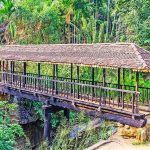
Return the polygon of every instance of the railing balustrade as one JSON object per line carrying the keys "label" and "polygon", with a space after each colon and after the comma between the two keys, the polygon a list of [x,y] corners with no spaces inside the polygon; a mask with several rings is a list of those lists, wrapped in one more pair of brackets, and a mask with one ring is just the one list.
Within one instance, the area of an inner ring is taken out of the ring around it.
{"label": "railing balustrade", "polygon": [[[23,75],[21,74],[14,74],[5,72],[1,72],[0,75],[0,82],[1,82],[8,86],[15,88],[28,90],[32,92],[37,92],[39,93],[51,95],[55,97],[65,98],[67,100],[79,101],[83,103],[96,104],[100,107],[108,107],[114,109],[118,109],[126,111],[129,110],[132,114],[138,113],[139,92],[133,91],[114,88],[100,86],[102,85],[98,83],[95,84],[97,85],[91,85],[90,81],[86,82],[87,81],[81,81],[84,83],[76,83],[76,79],[73,79],[72,82],[71,82],[66,79],[53,80],[51,77],[45,76],[38,77],[32,74]],[[119,95],[119,100],[118,98]]]}
{"label": "railing balustrade", "polygon": [[[145,105],[149,104],[150,98],[150,87],[144,87],[140,86],[139,85],[138,90],[140,93],[139,98],[139,102],[142,104],[147,104]],[[127,84],[123,85],[120,85],[120,89],[135,91],[136,89],[136,87],[131,85],[126,85]],[[107,83],[109,82],[105,83],[105,86],[111,88],[118,88],[118,84],[112,83]],[[92,85],[92,81],[90,80],[85,80],[79,79],[79,83]],[[62,81],[71,82],[71,78],[63,77],[57,77],[58,80]],[[46,78],[53,79],[53,76],[45,75],[40,75],[43,79],[43,77]],[[104,83],[100,82],[95,81],[94,84],[94,85],[103,86],[103,84]],[[34,77],[36,77],[39,75],[32,73],[27,73],[27,75],[30,75]],[[72,81],[77,83],[77,79],[72,79]],[[24,74],[20,72],[21,73],[17,73],[16,71],[16,74]]]}

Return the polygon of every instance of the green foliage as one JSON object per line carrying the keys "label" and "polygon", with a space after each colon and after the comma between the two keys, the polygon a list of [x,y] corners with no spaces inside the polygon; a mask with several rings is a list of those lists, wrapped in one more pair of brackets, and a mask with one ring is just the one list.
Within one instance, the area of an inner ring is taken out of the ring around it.
{"label": "green foliage", "polygon": [[97,1],[81,0],[43,0],[45,1],[37,0],[16,0],[14,3],[13,0],[2,0],[2,6],[3,6],[0,10],[0,22],[4,22],[8,20],[12,22],[9,27],[11,35],[11,41],[21,44],[25,44],[58,43],[84,43],[107,42],[133,42],[138,43],[148,49],[150,45],[150,35],[149,23],[150,19],[149,17],[150,11],[150,1],[148,0],[135,1],[131,0],[115,0],[117,1],[109,0],[106,1],[102,0]]}
{"label": "green foliage", "polygon": [[16,143],[16,137],[23,137],[24,135],[23,129],[22,129],[20,125],[16,123],[12,123],[11,121],[10,112],[15,110],[16,107],[15,104],[10,104],[6,102],[0,102],[0,150],[10,150],[14,149],[14,147]]}
{"label": "green foliage", "polygon": [[77,137],[75,138],[71,137],[70,133],[74,131],[75,132],[73,129],[75,126],[76,124],[79,128],[84,124],[88,124],[90,120],[86,115],[82,113],[78,113],[76,117],[72,123],[71,124],[66,121],[64,118],[57,130],[57,133],[54,139],[51,150],[52,149],[55,150],[60,150],[73,149],[82,150],[96,143],[101,139],[106,140],[111,135],[113,130],[114,130],[114,124],[106,122],[102,122],[99,128],[93,129],[91,125],[89,123],[89,126],[82,132],[81,133],[79,129],[77,132]]}
{"label": "green foliage", "polygon": [[0,18],[3,20],[9,20],[10,17],[15,10],[14,4],[12,0],[1,0],[2,9],[1,7],[0,12]]}
{"label": "green foliage", "polygon": [[42,107],[43,103],[41,102],[31,101],[33,102],[29,102],[32,106],[33,108],[34,106],[35,114],[36,115],[37,115],[42,122],[44,119],[44,117]]}

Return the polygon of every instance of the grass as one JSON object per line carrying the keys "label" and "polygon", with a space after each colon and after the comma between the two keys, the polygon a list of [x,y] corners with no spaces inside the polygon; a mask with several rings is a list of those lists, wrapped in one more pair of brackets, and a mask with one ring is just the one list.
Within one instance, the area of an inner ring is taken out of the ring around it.
{"label": "grass", "polygon": [[[60,124],[58,127],[55,135],[53,135],[53,141],[52,143],[51,150],[82,150],[96,143],[100,140],[102,139],[105,140],[109,138],[112,134],[115,128],[114,125],[115,127],[114,123],[105,121],[102,121],[102,122],[99,127],[95,128],[93,128],[90,124],[91,119],[83,113],[78,113],[74,114],[72,111],[71,117],[72,115],[72,119],[68,122],[67,121],[65,118],[62,119]],[[83,125],[86,125],[84,124],[88,124],[88,125],[85,130],[81,131],[81,130],[77,130],[75,133],[77,134],[69,134],[71,133],[75,130],[72,130],[76,128],[74,127],[77,126],[81,129]],[[40,146],[38,150],[42,150],[46,149],[47,145],[47,143],[45,140],[41,146]],[[75,136],[72,136],[73,135]]]}

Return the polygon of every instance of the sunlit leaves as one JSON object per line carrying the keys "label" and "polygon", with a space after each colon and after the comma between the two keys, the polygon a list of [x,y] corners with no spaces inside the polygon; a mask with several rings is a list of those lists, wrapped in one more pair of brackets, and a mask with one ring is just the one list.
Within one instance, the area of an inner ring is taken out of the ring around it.
{"label": "sunlit leaves", "polygon": [[0,102],[0,150],[10,150],[14,149],[15,143],[16,145],[16,137],[23,137],[24,135],[23,129],[22,129],[20,125],[16,123],[12,123],[11,121],[10,112],[15,110],[16,109],[16,105],[15,104],[11,104],[7,102]]}

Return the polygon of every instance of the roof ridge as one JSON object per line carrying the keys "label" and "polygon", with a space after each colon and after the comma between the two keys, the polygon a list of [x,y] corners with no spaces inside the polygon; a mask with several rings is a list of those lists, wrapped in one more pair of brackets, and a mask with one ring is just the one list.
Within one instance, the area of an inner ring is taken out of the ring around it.
{"label": "roof ridge", "polygon": [[136,44],[135,43],[135,47],[141,49],[147,53],[150,53],[150,51],[147,50],[141,47]]}
{"label": "roof ridge", "polygon": [[136,55],[137,53],[138,58],[143,62],[144,66],[144,67],[148,67],[145,61],[142,57],[140,53],[137,49],[136,44],[132,43],[131,45],[133,49],[135,52]]}

